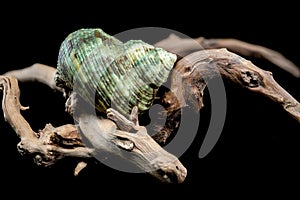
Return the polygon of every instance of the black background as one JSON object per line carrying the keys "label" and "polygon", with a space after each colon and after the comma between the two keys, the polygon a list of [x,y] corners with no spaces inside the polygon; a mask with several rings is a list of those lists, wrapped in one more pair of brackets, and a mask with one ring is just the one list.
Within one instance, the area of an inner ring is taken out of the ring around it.
{"label": "black background", "polygon": [[[222,135],[213,150],[206,157],[199,159],[198,154],[205,133],[209,111],[205,107],[202,112],[198,137],[180,159],[189,171],[185,183],[178,185],[164,185],[145,174],[134,174],[117,171],[103,165],[91,164],[76,178],[72,175],[75,162],[66,158],[51,168],[39,168],[31,160],[19,155],[16,146],[19,140],[9,125],[0,117],[0,148],[1,158],[0,162],[1,182],[0,192],[9,195],[31,196],[56,198],[62,195],[69,198],[81,195],[86,198],[102,198],[106,194],[113,196],[120,195],[124,197],[137,198],[137,191],[146,196],[160,197],[175,194],[189,195],[196,194],[197,199],[207,195],[211,197],[218,195],[225,197],[249,197],[272,196],[297,194],[296,189],[299,184],[299,124],[280,107],[265,98],[225,82],[227,97],[227,115]],[[175,30],[191,37],[224,38],[235,38],[248,42],[265,46],[280,52],[300,67],[299,49],[300,44],[299,33],[299,12],[297,6],[287,3],[264,5],[254,2],[229,3],[205,2],[200,1],[196,4],[187,1],[162,5],[160,2],[118,3],[114,1],[93,3],[87,2],[70,2],[66,5],[46,3],[24,4],[14,3],[8,6],[1,6],[1,61],[0,74],[10,70],[26,67],[38,62],[55,67],[59,46],[67,34],[80,28],[99,27],[111,35],[134,28],[147,27],[161,27]],[[35,83],[21,83],[21,103],[31,108],[23,113],[35,131],[42,128],[49,122],[56,126],[73,121],[64,111],[64,100],[60,93],[55,93],[45,86]],[[299,80],[291,75],[266,61],[252,58],[248,58],[259,67],[272,71],[276,80],[297,99],[300,100]]]}

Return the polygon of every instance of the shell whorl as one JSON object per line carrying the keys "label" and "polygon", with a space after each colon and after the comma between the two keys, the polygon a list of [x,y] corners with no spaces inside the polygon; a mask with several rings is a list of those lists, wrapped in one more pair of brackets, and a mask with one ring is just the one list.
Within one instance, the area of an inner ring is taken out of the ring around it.
{"label": "shell whorl", "polygon": [[62,43],[59,51],[57,67],[55,78],[56,85],[69,90],[74,90],[86,101],[95,107],[100,112],[105,113],[109,107],[113,107],[118,110],[121,114],[126,115],[130,113],[133,106],[137,105],[141,113],[148,110],[152,104],[157,90],[163,83],[167,81],[168,76],[177,58],[176,55],[159,48],[155,47],[140,40],[130,40],[124,43],[114,37],[107,34],[98,28],[96,29],[81,29],[69,34]]}

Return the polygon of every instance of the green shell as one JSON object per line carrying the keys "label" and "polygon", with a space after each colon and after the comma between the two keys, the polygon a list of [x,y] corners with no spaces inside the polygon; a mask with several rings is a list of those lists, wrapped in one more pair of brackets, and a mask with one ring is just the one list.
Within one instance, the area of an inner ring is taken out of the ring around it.
{"label": "green shell", "polygon": [[141,113],[148,110],[152,104],[158,88],[166,81],[173,66],[177,58],[176,55],[159,48],[155,47],[140,40],[131,40],[124,43],[114,37],[107,34],[98,28],[96,29],[81,29],[72,33],[62,42],[58,57],[57,69],[55,77],[56,85],[63,88],[76,91],[85,101],[93,105],[100,112],[105,113],[108,108],[113,107],[118,110],[121,114],[126,115],[130,113],[133,106],[137,105]]}

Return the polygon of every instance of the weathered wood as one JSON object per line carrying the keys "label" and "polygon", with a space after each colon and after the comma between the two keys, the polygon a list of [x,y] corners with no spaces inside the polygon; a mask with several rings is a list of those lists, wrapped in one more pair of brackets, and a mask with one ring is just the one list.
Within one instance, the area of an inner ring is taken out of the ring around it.
{"label": "weathered wood", "polygon": [[[180,126],[181,110],[187,106],[191,106],[197,112],[204,106],[203,101],[204,90],[209,82],[219,76],[253,92],[263,95],[272,101],[279,104],[300,123],[300,103],[274,80],[271,72],[263,70],[241,56],[230,51],[232,50],[245,55],[255,56],[259,55],[298,77],[299,68],[280,54],[269,49],[235,40],[209,40],[202,38],[194,39],[184,39],[172,36],[156,44],[180,56],[171,75],[171,88],[160,96],[157,101],[165,108],[164,113],[157,113],[167,116],[166,122],[160,125],[160,131],[151,138],[144,127],[139,126],[137,114],[133,112],[128,120],[113,109],[109,109],[107,113],[107,119],[102,118],[83,112],[76,113],[76,96],[71,95],[66,102],[66,111],[70,113],[78,123],[78,126],[68,124],[55,128],[51,124],[47,124],[44,129],[35,133],[19,111],[27,108],[20,105],[19,98],[20,92],[18,86],[18,81],[37,81],[45,84],[54,90],[65,92],[54,85],[55,68],[41,64],[36,64],[30,67],[5,73],[4,76],[0,76],[0,88],[3,92],[2,108],[5,119],[12,127],[21,140],[17,147],[22,154],[35,155],[36,164],[47,166],[54,164],[58,160],[68,156],[80,158],[90,158],[96,156],[98,152],[106,152],[125,159],[164,182],[184,182],[187,172],[185,168],[176,157],[165,151],[162,147],[170,136],[176,133],[176,129]],[[86,162],[79,162],[74,172],[75,176],[86,166]],[[83,141],[85,137],[92,144],[92,148],[87,147]]]}
{"label": "weathered wood", "polygon": [[17,78],[17,80],[21,82],[34,81],[42,83],[50,87],[51,89],[63,92],[62,88],[56,86],[54,79],[56,68],[46,65],[38,63],[36,63],[29,67],[28,67],[21,69],[9,71],[2,75],[7,76],[13,76]]}
{"label": "weathered wood", "polygon": [[[176,73],[173,73],[171,89],[176,93],[184,98],[180,100],[183,107],[187,101],[194,106],[195,110],[200,110],[203,106],[203,91],[206,86],[206,81],[212,79],[217,75],[221,74],[221,77],[225,78],[253,92],[258,93],[281,105],[284,109],[300,123],[300,103],[294,98],[274,80],[271,72],[263,70],[254,65],[252,62],[247,60],[236,54],[229,51],[224,48],[220,49],[204,50],[192,53],[180,60],[176,65],[175,69]],[[179,75],[181,79],[177,79]]]}
{"label": "weathered wood", "polygon": [[[132,163],[144,172],[148,173],[159,179],[160,181],[170,183],[180,183],[184,181],[187,175],[187,171],[178,158],[165,150],[158,144],[157,144],[147,132],[146,128],[126,119],[119,113],[115,110],[110,108],[107,112],[108,119],[100,118],[95,115],[89,114],[84,112],[79,115],[78,120],[80,129],[82,133],[99,153],[107,152],[112,156],[117,156],[120,158]],[[119,129],[118,127],[125,127],[125,131]],[[114,168],[120,166],[120,162],[117,166],[110,166]],[[98,155],[94,155],[100,160]],[[136,111],[133,108],[133,113]]]}
{"label": "weathered wood", "polygon": [[[38,132],[34,132],[28,123],[21,114],[20,110],[25,109],[20,103],[19,99],[20,93],[17,78],[8,76],[0,76],[0,87],[3,91],[3,99],[2,103],[3,113],[6,121],[10,124],[21,140],[17,146],[19,151],[22,155],[27,155],[34,156],[35,163],[42,166],[49,166],[54,164],[59,160],[65,157],[89,158],[96,157],[98,152],[103,153],[103,152],[112,154],[133,163],[143,171],[149,173],[163,182],[176,183],[180,183],[184,181],[187,173],[186,169],[176,157],[162,148],[149,136],[145,127],[139,126],[137,116],[137,110],[134,109],[131,117],[132,121],[126,119],[116,111],[112,109],[107,110],[108,119],[103,119],[95,115],[84,112],[79,114],[78,121],[79,128],[74,125],[68,124],[55,128],[50,124],[46,124],[45,128]],[[76,176],[86,165],[81,161],[74,171]],[[87,147],[83,141],[82,136],[88,139],[93,146],[92,148]],[[116,127],[127,129],[127,131],[133,130],[132,134]],[[76,106],[76,103],[71,105]],[[42,70],[46,68],[39,68]]]}
{"label": "weathered wood", "polygon": [[20,142],[17,144],[18,150],[22,155],[27,155],[34,156],[33,158],[37,165],[48,166],[52,165],[62,158],[67,157],[91,158],[94,150],[89,148],[84,147],[77,129],[74,125],[68,124],[58,127],[54,127],[50,124],[46,124],[45,128],[37,132],[33,131],[31,127],[21,114],[20,111],[27,109],[21,105],[19,100],[20,92],[17,79],[15,77],[5,76],[0,76],[0,87],[3,91],[2,108],[5,120],[10,124],[20,139]]}
{"label": "weathered wood", "polygon": [[210,80],[221,77],[227,79],[231,82],[251,91],[265,96],[272,101],[281,105],[285,111],[286,111],[300,123],[300,103],[275,81],[271,72],[259,68],[251,62],[236,54],[223,48],[221,49],[201,50],[190,54],[178,61],[171,76],[171,92],[166,93],[163,97],[162,102],[170,102],[164,107],[166,108],[167,116],[166,122],[160,132],[153,137],[162,145],[166,143],[167,139],[172,135],[176,134],[176,130],[180,125],[181,118],[180,117],[181,109],[187,106],[191,106],[197,113],[204,105],[203,100],[204,90],[207,86]]}
{"label": "weathered wood", "polygon": [[205,49],[214,49],[225,48],[232,52],[233,52],[242,56],[255,57],[260,59],[264,59],[270,62],[288,72],[292,75],[298,78],[300,77],[300,68],[294,63],[279,52],[263,46],[249,43],[235,39],[231,38],[226,38],[220,39],[212,38],[210,39],[202,37],[194,38],[181,38],[174,34],[170,34],[167,38],[156,43],[155,46],[164,48],[169,51],[177,54],[182,57],[194,52]]}

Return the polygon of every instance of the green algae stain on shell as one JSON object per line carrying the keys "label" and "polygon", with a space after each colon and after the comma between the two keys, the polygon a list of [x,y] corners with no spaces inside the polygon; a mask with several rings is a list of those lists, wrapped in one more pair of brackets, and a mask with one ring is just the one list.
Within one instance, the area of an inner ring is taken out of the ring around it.
{"label": "green algae stain on shell", "polygon": [[58,57],[57,70],[55,80],[57,86],[76,91],[83,99],[95,107],[100,112],[105,113],[108,108],[113,107],[118,110],[121,114],[126,115],[130,113],[133,106],[137,105],[141,113],[148,110],[152,104],[158,88],[166,81],[173,66],[177,58],[176,55],[159,48],[155,47],[140,40],[130,40],[125,43],[99,29],[81,29],[72,33],[62,42]]}

